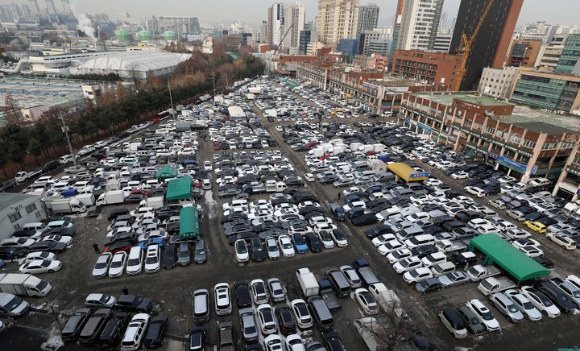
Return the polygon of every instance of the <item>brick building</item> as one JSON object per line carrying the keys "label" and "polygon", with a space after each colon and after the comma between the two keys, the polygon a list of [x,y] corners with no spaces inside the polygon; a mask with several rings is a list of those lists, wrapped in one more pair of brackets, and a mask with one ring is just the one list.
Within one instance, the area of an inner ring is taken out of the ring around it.
{"label": "brick building", "polygon": [[445,85],[451,89],[455,86],[456,73],[461,63],[461,56],[448,54],[413,50],[396,50],[393,60],[392,70],[392,74],[400,76],[405,78],[412,79]]}

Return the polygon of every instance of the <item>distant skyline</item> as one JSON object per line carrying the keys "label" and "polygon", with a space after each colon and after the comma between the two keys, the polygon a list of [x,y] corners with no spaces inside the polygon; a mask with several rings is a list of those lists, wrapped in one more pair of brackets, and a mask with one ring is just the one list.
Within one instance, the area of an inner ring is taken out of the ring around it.
{"label": "distant skyline", "polygon": [[[82,0],[70,0],[77,10],[88,14],[105,13],[109,15],[112,20],[116,19],[115,13],[129,13],[134,19],[149,18],[153,15],[182,16],[198,17],[200,23],[217,23],[235,21],[257,25],[267,18],[267,8],[276,2],[289,3],[295,3],[298,1],[231,0],[214,0],[210,1],[194,0],[170,0],[166,1],[152,0],[100,0],[96,1]],[[571,25],[580,25],[578,14],[578,0],[557,0],[557,6],[547,6],[546,0],[525,0],[518,22],[518,27],[530,22],[545,21],[550,24]],[[371,0],[369,1],[360,1],[361,5],[372,3],[377,3],[381,7],[379,25],[391,25],[390,21],[395,11],[397,0]],[[456,14],[461,0],[446,0],[443,12],[447,13],[448,27]],[[318,0],[304,0],[307,21],[313,20],[316,16]],[[28,0],[4,0],[3,3],[28,3]],[[62,2],[58,0],[53,0],[58,10],[62,9]],[[44,10],[46,6],[44,0],[37,0],[40,8]]]}

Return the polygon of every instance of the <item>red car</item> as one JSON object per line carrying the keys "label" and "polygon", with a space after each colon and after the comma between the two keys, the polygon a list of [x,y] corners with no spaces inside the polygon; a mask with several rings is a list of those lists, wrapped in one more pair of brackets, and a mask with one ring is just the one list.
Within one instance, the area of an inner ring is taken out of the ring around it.
{"label": "red car", "polygon": [[147,197],[151,194],[148,191],[139,189],[134,189],[136,190],[132,190],[130,194],[135,194],[142,195]]}
{"label": "red car", "polygon": [[122,251],[129,253],[132,247],[131,243],[122,241],[120,242],[116,242],[106,247],[105,246],[104,252],[109,252],[113,254]]}

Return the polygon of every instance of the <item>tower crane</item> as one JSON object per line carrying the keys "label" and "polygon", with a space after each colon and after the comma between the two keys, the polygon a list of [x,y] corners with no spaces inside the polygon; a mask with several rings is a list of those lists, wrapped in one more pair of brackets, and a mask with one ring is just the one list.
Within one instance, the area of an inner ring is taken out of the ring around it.
{"label": "tower crane", "polygon": [[466,66],[472,50],[472,45],[480,30],[486,17],[488,14],[495,0],[489,0],[489,1],[475,29],[469,38],[465,33],[466,32],[462,33],[460,47],[457,49],[459,53],[460,51],[462,56],[460,66],[457,72],[457,79],[455,87],[455,91],[459,91],[462,83],[465,77],[467,71]]}

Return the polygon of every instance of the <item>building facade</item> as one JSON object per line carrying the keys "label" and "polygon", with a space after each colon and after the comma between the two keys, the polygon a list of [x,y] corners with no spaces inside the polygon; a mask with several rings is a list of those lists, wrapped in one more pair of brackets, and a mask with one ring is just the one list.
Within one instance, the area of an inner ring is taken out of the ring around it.
{"label": "building facade", "polygon": [[577,201],[580,197],[580,143],[578,143],[569,157],[555,186],[552,195],[559,195],[567,198],[571,197],[572,201]]}
{"label": "building facade", "polygon": [[369,46],[370,42],[376,40],[380,40],[380,34],[381,33],[370,30],[366,30],[361,33],[359,37],[358,48],[357,52],[358,54],[367,55],[369,54]]}
{"label": "building facade", "polygon": [[392,74],[409,79],[413,79],[421,81],[426,81],[430,83],[442,84],[446,86],[450,89],[454,88],[457,68],[460,64],[461,60],[461,56],[441,53],[412,50],[397,50],[393,59],[392,68]]}
{"label": "building facade", "polygon": [[[482,25],[478,35],[474,40],[466,67],[467,71],[461,86],[461,90],[470,90],[475,88],[476,83],[485,67],[499,68],[503,67],[509,48],[518,17],[524,0],[496,0],[493,4]],[[461,44],[461,37],[464,33],[469,39],[490,0],[463,0],[460,5],[453,34],[450,50],[450,54],[456,54]]]}
{"label": "building facade", "polygon": [[359,10],[358,21],[356,34],[357,38],[363,31],[372,30],[377,27],[379,17],[379,13],[380,7],[376,4],[370,4],[366,5],[360,5]]}
{"label": "building facade", "polygon": [[402,20],[403,8],[405,1],[406,0],[398,0],[396,11],[394,16],[393,27],[393,41],[390,50],[389,54],[394,55],[396,49],[398,44],[398,40],[400,31],[401,22]]}
{"label": "building facade", "polygon": [[563,49],[557,66],[555,70],[558,73],[576,74],[580,74],[580,34],[576,34],[574,35],[570,35],[567,37],[566,42]]}
{"label": "building facade", "polygon": [[359,6],[359,0],[318,0],[318,6],[317,29],[319,37],[319,41],[336,49],[336,47],[340,39],[355,39],[358,26]]}
{"label": "building facade", "polygon": [[0,193],[0,240],[10,237],[15,230],[20,230],[24,224],[32,222],[39,222],[47,216],[39,196],[14,193]]}
{"label": "building facade", "polygon": [[501,69],[497,68],[484,68],[479,84],[478,91],[479,93],[501,99],[510,99],[515,85],[520,73],[520,67],[505,67]]}
{"label": "building facade", "polygon": [[542,46],[542,40],[516,40],[512,45],[510,53],[508,59],[507,65],[517,67],[534,67],[536,63],[538,56]]}
{"label": "building facade", "polygon": [[437,35],[439,23],[443,6],[444,0],[405,0],[404,2],[401,23],[397,43],[396,50],[433,50],[436,35]]}
{"label": "building facade", "polygon": [[422,134],[428,139],[451,146],[454,151],[461,152],[468,156],[494,164],[496,169],[501,168],[525,183],[532,177],[547,177],[556,180],[565,166],[568,158],[580,140],[580,132],[539,121],[522,122],[511,116],[515,106],[487,97],[464,93],[441,94],[405,93],[402,99],[399,117],[401,123]]}
{"label": "building facade", "polygon": [[522,69],[511,98],[512,102],[555,112],[573,113],[580,109],[580,76],[576,76],[564,74],[560,74],[529,69]]}
{"label": "building facade", "polygon": [[267,31],[267,43],[276,49],[280,45],[278,49],[284,52],[288,52],[291,54],[295,54],[299,52],[300,39],[301,33],[304,29],[305,23],[305,13],[303,3],[291,4],[277,3],[268,8]]}
{"label": "building facade", "polygon": [[452,38],[452,34],[444,33],[440,33],[436,36],[433,47],[433,51],[441,52],[443,53],[447,53],[449,52]]}
{"label": "building facade", "polygon": [[178,38],[187,38],[187,34],[197,35],[201,34],[201,31],[197,17],[173,16],[159,16],[157,19],[157,24],[159,31],[159,33],[163,33],[167,31],[172,31],[176,33]]}

